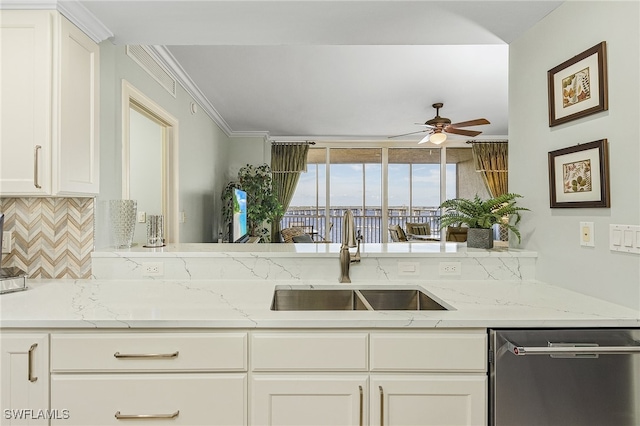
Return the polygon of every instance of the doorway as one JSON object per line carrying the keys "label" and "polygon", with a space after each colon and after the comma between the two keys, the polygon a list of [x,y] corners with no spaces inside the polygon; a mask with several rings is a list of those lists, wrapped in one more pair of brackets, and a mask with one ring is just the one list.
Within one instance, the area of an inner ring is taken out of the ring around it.
{"label": "doorway", "polygon": [[134,199],[138,201],[138,214],[134,242],[141,246],[146,240],[146,226],[140,214],[153,215],[162,214],[164,218],[164,226],[165,242],[170,243],[179,243],[178,166],[178,120],[124,79],[122,85],[122,199]]}

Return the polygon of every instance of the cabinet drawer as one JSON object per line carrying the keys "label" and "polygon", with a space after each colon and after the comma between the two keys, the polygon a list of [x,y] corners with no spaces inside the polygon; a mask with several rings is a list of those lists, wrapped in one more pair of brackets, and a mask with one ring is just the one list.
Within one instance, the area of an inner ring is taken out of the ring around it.
{"label": "cabinet drawer", "polygon": [[251,342],[252,370],[257,371],[366,371],[368,367],[367,357],[368,333],[342,333],[304,332],[302,333],[253,333]]}
{"label": "cabinet drawer", "polygon": [[446,330],[448,331],[371,333],[370,337],[371,363],[371,371],[450,371],[485,372],[487,364],[487,336],[485,330]]}
{"label": "cabinet drawer", "polygon": [[194,370],[205,371],[247,371],[247,333],[196,333],[192,334],[152,333],[111,333],[83,334],[52,334],[51,339],[51,367],[53,372],[72,371],[180,371]]}
{"label": "cabinet drawer", "polygon": [[[184,425],[246,425],[246,373],[229,374],[225,373],[186,374],[178,373],[155,374],[53,374],[51,384],[51,403],[53,407],[62,407],[67,413],[65,420],[63,414],[58,421],[53,420],[50,424],[79,425],[85,426],[96,425],[119,425],[132,423]],[[144,418],[140,417],[116,418],[116,412],[120,416],[156,416]]]}

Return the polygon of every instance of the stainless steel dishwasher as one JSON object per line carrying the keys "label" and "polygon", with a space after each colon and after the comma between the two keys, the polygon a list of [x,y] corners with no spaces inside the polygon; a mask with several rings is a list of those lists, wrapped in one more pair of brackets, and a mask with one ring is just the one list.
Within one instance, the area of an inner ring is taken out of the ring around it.
{"label": "stainless steel dishwasher", "polygon": [[490,344],[489,371],[490,395],[489,424],[497,426],[541,426],[545,425],[572,426],[613,426],[640,425],[640,329],[535,329],[495,329],[490,331]]}

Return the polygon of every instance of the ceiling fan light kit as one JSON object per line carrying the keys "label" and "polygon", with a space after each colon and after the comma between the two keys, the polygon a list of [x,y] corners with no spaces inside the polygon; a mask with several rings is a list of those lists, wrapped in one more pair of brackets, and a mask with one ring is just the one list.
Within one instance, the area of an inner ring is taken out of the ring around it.
{"label": "ceiling fan light kit", "polygon": [[429,132],[427,134],[419,143],[419,145],[428,141],[434,144],[439,145],[446,141],[447,137],[446,133],[456,134],[471,137],[475,137],[483,132],[479,131],[461,129],[458,127],[464,127],[491,124],[488,120],[481,118],[452,124],[450,119],[444,117],[440,117],[439,113],[439,109],[443,107],[443,103],[435,103],[431,106],[436,109],[436,116],[423,124],[429,129],[389,137],[392,138],[425,132]]}

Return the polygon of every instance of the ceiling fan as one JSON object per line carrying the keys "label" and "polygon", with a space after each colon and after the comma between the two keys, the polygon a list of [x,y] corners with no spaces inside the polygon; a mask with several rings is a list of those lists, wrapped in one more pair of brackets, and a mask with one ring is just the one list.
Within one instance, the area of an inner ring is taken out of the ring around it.
{"label": "ceiling fan", "polygon": [[415,123],[427,127],[427,129],[388,137],[393,138],[414,134],[428,132],[426,136],[418,144],[429,142],[436,144],[442,144],[447,138],[446,133],[455,134],[472,137],[475,137],[483,132],[479,131],[460,129],[460,127],[465,127],[490,124],[488,120],[481,118],[452,124],[450,119],[439,116],[439,109],[443,107],[443,103],[435,103],[432,105],[436,110],[436,116],[423,124]]}

